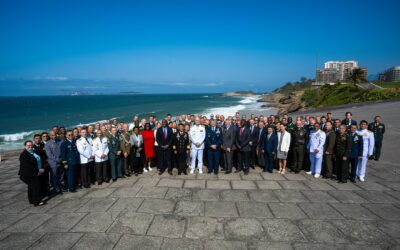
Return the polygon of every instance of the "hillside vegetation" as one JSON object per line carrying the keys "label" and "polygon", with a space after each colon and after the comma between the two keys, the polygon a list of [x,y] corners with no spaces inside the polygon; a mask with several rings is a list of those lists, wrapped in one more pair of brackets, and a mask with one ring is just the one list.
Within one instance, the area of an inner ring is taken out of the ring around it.
{"label": "hillside vegetation", "polygon": [[312,108],[325,107],[344,104],[364,102],[369,101],[384,100],[396,98],[400,98],[400,92],[398,88],[372,89],[362,89],[353,84],[337,84],[333,85],[325,85],[317,89],[305,88],[304,94],[302,98],[307,108]]}

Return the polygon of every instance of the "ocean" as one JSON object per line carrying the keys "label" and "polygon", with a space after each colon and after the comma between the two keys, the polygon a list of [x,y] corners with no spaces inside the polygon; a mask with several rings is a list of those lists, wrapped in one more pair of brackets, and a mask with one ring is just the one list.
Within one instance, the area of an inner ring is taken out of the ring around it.
{"label": "ocean", "polygon": [[261,110],[261,103],[257,102],[259,96],[243,97],[238,97],[224,96],[220,94],[139,94],[135,95],[99,95],[77,96],[47,96],[39,97],[35,96],[27,97],[0,97],[0,151],[12,150],[22,148],[22,142],[28,139],[32,139],[33,134],[44,131],[48,131],[53,125],[63,126],[67,128],[71,128],[85,124],[89,124],[113,118],[126,122],[131,122],[133,115],[137,114],[141,118],[148,118],[150,114],[156,115],[160,119],[168,113],[174,116],[178,114],[201,114],[205,115],[216,114],[232,115],[237,111],[244,113],[256,113],[271,114],[274,110],[266,108]]}

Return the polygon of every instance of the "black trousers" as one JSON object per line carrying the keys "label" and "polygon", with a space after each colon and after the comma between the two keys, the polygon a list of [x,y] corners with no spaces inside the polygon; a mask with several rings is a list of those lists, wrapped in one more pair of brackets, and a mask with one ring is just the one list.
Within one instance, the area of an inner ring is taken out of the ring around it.
{"label": "black trousers", "polygon": [[324,170],[323,172],[325,177],[330,178],[332,177],[333,171],[333,155],[331,154],[324,154],[323,161],[324,159]]}
{"label": "black trousers", "polygon": [[306,157],[305,156],[306,152],[305,147],[304,145],[300,145],[293,147],[293,170],[297,172],[303,170],[303,166],[304,162]]}
{"label": "black trousers", "polygon": [[248,172],[249,170],[251,154],[251,151],[240,151],[241,160],[243,168],[242,168],[244,172]]}
{"label": "black trousers", "polygon": [[143,172],[144,162],[144,156],[141,151],[137,156],[136,148],[131,154],[131,159],[132,169],[134,173],[139,173]]}
{"label": "black trousers", "polygon": [[28,185],[28,190],[27,192],[29,203],[36,205],[38,205],[40,202],[42,197],[41,196],[42,191],[41,190],[41,185],[40,181],[39,176],[31,177],[20,176],[20,178],[22,181]]}
{"label": "black trousers", "polygon": [[252,145],[251,147],[251,151],[250,155],[249,164],[252,168],[255,166],[257,158],[257,152],[256,154],[257,147],[256,145]]}
{"label": "black trousers", "polygon": [[350,178],[353,182],[356,178],[356,174],[358,162],[358,157],[354,157],[356,158],[350,158],[349,160],[351,168],[350,173]]}
{"label": "black trousers", "polygon": [[169,170],[167,171],[172,171],[171,162],[171,148],[163,149],[160,147],[159,146],[157,154],[158,158],[158,163],[160,171],[160,172],[164,172],[167,168]]}
{"label": "black trousers", "polygon": [[381,154],[382,142],[384,140],[380,139],[376,139],[378,140],[375,140],[374,149],[373,156],[375,160],[379,160]]}
{"label": "black trousers", "polygon": [[98,184],[100,184],[104,181],[108,181],[109,180],[108,173],[108,160],[106,161],[100,162],[96,162],[95,165],[96,179]]}
{"label": "black trousers", "polygon": [[80,165],[81,175],[81,182],[84,187],[90,187],[91,182],[90,173],[90,169],[93,164],[93,162],[88,162],[90,163],[82,164]]}
{"label": "black trousers", "polygon": [[343,156],[340,156],[336,155],[336,163],[337,175],[337,179],[340,181],[347,181],[348,178],[349,180],[349,164],[348,160],[343,160]]}
{"label": "black trousers", "polygon": [[186,164],[187,154],[185,153],[179,153],[174,155],[176,160],[176,164],[178,168],[178,174],[185,173],[186,173]]}

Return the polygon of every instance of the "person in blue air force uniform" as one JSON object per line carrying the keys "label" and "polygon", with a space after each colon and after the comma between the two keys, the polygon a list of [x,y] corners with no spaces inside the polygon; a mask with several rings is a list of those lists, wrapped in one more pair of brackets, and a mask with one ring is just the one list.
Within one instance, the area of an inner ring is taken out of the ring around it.
{"label": "person in blue air force uniform", "polygon": [[349,134],[351,138],[352,144],[350,153],[349,157],[350,167],[350,181],[354,183],[355,181],[356,183],[356,173],[357,169],[358,161],[362,159],[363,151],[363,137],[357,133],[357,125],[351,125],[350,131]]}
{"label": "person in blue air force uniform", "polygon": [[263,172],[268,172],[272,173],[273,172],[274,164],[274,156],[275,156],[278,145],[278,138],[275,132],[273,127],[269,126],[266,133],[264,133],[261,140],[262,150],[264,154],[264,163],[265,163]]}
{"label": "person in blue air force uniform", "polygon": [[62,162],[64,165],[65,170],[66,168],[67,180],[67,184],[69,192],[76,192],[76,183],[77,185],[75,178],[76,174],[75,174],[78,164],[79,166],[80,160],[80,156],[74,141],[73,140],[73,132],[72,130],[68,130],[66,134],[66,138],[67,138],[61,145],[61,156]]}
{"label": "person in blue air force uniform", "polygon": [[314,129],[310,132],[309,141],[307,147],[309,151],[310,163],[311,163],[310,170],[307,174],[313,174],[315,178],[319,178],[321,173],[322,162],[324,146],[326,138],[326,137],[325,133],[321,130],[320,131],[320,126],[319,122],[314,124]]}
{"label": "person in blue air force uniform", "polygon": [[222,141],[222,137],[223,137],[221,128],[216,126],[216,121],[212,119],[210,124],[211,126],[206,128],[206,146],[208,150],[208,172],[209,174],[213,172],[218,175],[220,157],[220,153]]}

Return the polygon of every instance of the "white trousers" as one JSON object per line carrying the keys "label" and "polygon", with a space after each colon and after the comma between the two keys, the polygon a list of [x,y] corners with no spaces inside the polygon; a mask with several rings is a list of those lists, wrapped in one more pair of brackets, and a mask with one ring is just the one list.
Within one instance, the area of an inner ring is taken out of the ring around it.
{"label": "white trousers", "polygon": [[358,160],[356,175],[359,177],[365,177],[366,169],[367,164],[368,160],[367,156],[362,156],[362,159],[360,160]]}
{"label": "white trousers", "polygon": [[191,149],[191,166],[190,166],[192,170],[194,170],[196,165],[196,158],[198,161],[198,169],[202,169],[203,165],[203,149]]}
{"label": "white trousers", "polygon": [[318,174],[318,176],[321,172],[322,164],[322,157],[318,158],[317,159],[316,154],[312,153],[310,153],[310,164],[311,162],[310,170],[312,173],[313,174]]}

